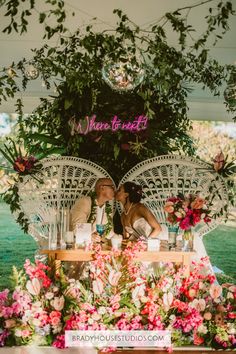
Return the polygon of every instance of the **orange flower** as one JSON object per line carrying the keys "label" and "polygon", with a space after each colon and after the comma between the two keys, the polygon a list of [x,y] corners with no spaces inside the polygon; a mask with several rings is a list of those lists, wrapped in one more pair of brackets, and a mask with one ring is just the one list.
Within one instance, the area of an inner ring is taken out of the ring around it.
{"label": "orange flower", "polygon": [[173,213],[174,211],[174,206],[173,208],[174,203],[170,201],[168,203],[167,201],[164,207],[164,211],[168,213]]}
{"label": "orange flower", "polygon": [[205,204],[205,200],[199,197],[196,197],[196,198],[191,204],[192,209],[202,209],[203,205]]}
{"label": "orange flower", "polygon": [[22,163],[18,162],[15,162],[15,166],[17,167],[18,171],[23,172],[25,171],[25,167]]}
{"label": "orange flower", "polygon": [[194,334],[194,344],[196,345],[200,345],[204,342],[204,338],[203,338],[199,336],[195,333]]}

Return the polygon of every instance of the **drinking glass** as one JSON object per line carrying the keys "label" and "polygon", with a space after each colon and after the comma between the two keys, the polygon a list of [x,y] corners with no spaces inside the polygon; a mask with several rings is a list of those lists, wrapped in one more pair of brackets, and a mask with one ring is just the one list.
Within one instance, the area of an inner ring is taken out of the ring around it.
{"label": "drinking glass", "polygon": [[96,231],[98,232],[99,236],[102,236],[104,234],[105,230],[105,225],[103,224],[96,224]]}

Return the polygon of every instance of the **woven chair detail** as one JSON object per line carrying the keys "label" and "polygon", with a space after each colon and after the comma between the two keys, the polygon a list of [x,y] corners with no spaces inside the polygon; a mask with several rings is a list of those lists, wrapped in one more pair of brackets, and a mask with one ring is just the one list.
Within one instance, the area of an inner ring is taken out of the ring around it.
{"label": "woven chair detail", "polygon": [[109,174],[102,168],[94,163],[84,159],[73,157],[55,157],[42,160],[42,168],[40,172],[35,175],[35,177],[30,176],[25,176],[23,182],[18,184],[20,200],[20,205],[22,210],[25,214],[29,221],[29,233],[40,245],[45,244],[48,238],[50,224],[55,216],[55,210],[63,209],[69,211],[72,206],[80,196],[85,195],[94,190],[95,182],[100,178],[111,178]]}
{"label": "woven chair detail", "polygon": [[[146,160],[138,164],[129,171],[121,180],[119,186],[127,181],[132,181],[142,186],[143,190],[143,197],[142,201],[153,213],[161,224],[167,224],[166,217],[163,207],[168,197],[172,196],[176,196],[180,193],[185,195],[190,194],[199,194],[203,197],[207,197],[211,199],[213,203],[212,209],[214,214],[220,213],[228,203],[228,196],[227,189],[223,180],[218,174],[213,171],[209,170],[209,165],[197,159],[189,157],[174,155],[164,155]],[[221,218],[217,218],[208,224],[202,222],[198,225],[197,230],[200,235],[204,235],[219,224]]]}

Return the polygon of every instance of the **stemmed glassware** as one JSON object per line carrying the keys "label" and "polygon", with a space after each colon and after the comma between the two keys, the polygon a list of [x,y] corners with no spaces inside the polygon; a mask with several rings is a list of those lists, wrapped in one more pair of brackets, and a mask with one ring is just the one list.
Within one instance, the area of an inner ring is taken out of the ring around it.
{"label": "stemmed glassware", "polygon": [[[100,237],[102,237],[105,231],[105,225],[103,224],[96,224],[96,230]],[[100,241],[103,242],[105,241]]]}

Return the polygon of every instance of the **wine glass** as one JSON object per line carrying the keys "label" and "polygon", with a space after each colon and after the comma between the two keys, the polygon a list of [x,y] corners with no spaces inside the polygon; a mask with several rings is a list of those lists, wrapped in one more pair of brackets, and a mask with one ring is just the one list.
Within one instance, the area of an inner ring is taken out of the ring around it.
{"label": "wine glass", "polygon": [[[105,225],[103,224],[96,224],[96,230],[100,237],[102,237],[105,231]],[[102,243],[105,241],[101,240]]]}
{"label": "wine glass", "polygon": [[96,230],[101,237],[104,233],[105,231],[105,225],[103,224],[96,224]]}

